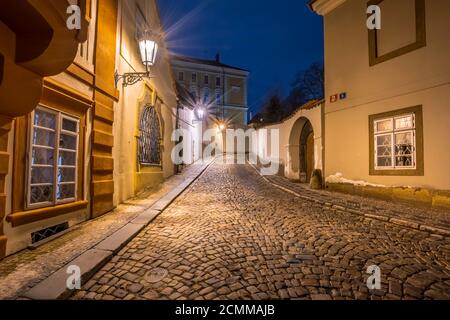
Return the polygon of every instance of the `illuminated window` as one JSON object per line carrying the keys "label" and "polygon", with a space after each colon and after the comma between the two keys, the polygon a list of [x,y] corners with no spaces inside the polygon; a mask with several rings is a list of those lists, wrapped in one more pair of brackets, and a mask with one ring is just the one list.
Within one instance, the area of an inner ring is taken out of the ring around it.
{"label": "illuminated window", "polygon": [[374,122],[375,156],[375,170],[388,168],[393,169],[415,169],[416,162],[415,161],[415,119],[414,114],[410,114],[401,116],[379,120]]}
{"label": "illuminated window", "polygon": [[28,165],[28,173],[27,204],[29,208],[50,206],[61,203],[76,201],[77,196],[77,177],[79,145],[79,119],[54,110],[38,107],[32,114],[33,121],[29,140],[30,150],[30,159]]}
{"label": "illuminated window", "polygon": [[370,116],[371,146],[371,174],[375,175],[379,174],[384,175],[423,175],[423,152],[422,115],[421,106],[420,106],[377,115]]}

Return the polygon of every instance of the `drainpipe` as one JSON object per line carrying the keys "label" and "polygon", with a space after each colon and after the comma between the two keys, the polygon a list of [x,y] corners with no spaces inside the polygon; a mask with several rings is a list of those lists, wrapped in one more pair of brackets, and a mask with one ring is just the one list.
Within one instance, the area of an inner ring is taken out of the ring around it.
{"label": "drainpipe", "polygon": [[[176,119],[176,130],[180,129],[180,109],[181,107],[179,99],[177,99]],[[175,166],[175,174],[177,174],[181,173],[180,171],[180,167],[177,163]],[[180,141],[176,142],[177,143]]]}

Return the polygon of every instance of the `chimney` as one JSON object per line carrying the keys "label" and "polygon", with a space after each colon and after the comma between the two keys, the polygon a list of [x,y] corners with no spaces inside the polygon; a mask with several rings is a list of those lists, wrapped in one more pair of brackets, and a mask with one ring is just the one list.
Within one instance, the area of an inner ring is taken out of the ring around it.
{"label": "chimney", "polygon": [[220,63],[220,55],[218,52],[216,55],[216,62],[219,63]]}

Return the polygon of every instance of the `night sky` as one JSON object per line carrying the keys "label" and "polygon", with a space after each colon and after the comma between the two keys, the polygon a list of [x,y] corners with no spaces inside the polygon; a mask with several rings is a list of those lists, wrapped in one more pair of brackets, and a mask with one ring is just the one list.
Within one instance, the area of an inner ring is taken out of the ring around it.
{"label": "night sky", "polygon": [[221,53],[221,62],[243,68],[252,72],[249,81],[249,108],[253,113],[257,112],[267,95],[274,90],[281,88],[286,95],[289,91],[290,84],[298,71],[303,70],[313,62],[323,60],[323,31],[322,18],[310,11],[306,4],[306,0],[159,0],[160,13],[167,36],[167,44],[170,51],[181,54],[199,58],[214,59],[217,52]]}

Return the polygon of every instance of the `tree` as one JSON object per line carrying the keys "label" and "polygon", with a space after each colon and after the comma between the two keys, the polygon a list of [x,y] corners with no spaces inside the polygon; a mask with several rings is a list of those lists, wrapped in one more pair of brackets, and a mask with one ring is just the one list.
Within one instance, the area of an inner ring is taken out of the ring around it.
{"label": "tree", "polygon": [[264,115],[264,122],[266,123],[270,123],[277,122],[281,120],[285,113],[284,111],[284,107],[282,103],[282,98],[278,92],[275,92],[270,95],[264,105],[263,111]]}
{"label": "tree", "polygon": [[323,63],[317,62],[311,64],[307,69],[298,73],[295,78],[291,85],[291,91],[284,103],[289,112],[303,105],[309,101],[314,100],[319,100],[324,98],[324,68]]}

